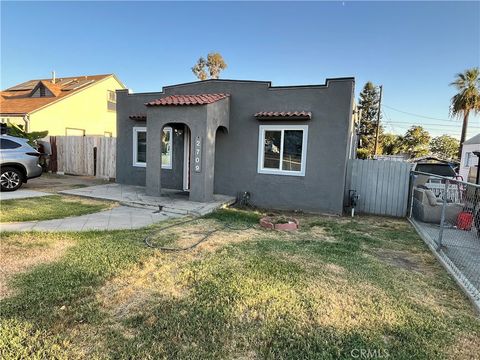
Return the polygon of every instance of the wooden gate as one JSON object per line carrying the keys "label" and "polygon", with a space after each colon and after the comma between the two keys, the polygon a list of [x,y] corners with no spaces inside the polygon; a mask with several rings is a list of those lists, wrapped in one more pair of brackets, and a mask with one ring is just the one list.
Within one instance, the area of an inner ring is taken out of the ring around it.
{"label": "wooden gate", "polygon": [[382,160],[366,160],[354,159],[348,161],[346,189],[347,196],[349,190],[355,190],[359,197],[357,202],[356,211],[363,213],[400,217],[406,216],[408,201],[409,181],[412,164],[407,162]]}

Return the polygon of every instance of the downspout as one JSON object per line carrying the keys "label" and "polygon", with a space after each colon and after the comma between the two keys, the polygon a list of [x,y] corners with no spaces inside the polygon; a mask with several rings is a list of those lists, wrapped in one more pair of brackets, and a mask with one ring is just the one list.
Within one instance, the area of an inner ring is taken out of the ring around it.
{"label": "downspout", "polygon": [[25,123],[25,132],[27,132],[27,134],[30,130],[30,122],[29,115],[27,114],[25,114],[23,118],[23,119]]}

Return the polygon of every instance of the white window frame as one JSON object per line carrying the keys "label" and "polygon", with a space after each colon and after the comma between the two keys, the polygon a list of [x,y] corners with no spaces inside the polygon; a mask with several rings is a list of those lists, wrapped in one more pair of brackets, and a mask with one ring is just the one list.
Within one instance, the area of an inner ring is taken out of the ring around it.
{"label": "white window frame", "polygon": [[[258,173],[263,174],[279,175],[300,176],[305,176],[308,139],[308,125],[260,125],[259,128],[258,157]],[[284,134],[284,130],[298,130],[303,131],[301,163],[301,171],[295,171],[278,169],[264,168],[264,159],[265,137],[265,131],[281,131],[280,156],[280,167],[283,167]]]}
{"label": "white window frame", "polygon": [[[170,165],[163,164],[163,161],[162,164],[162,169],[172,169],[173,165],[173,131],[172,127],[164,127],[163,130],[169,133],[170,145],[169,164]],[[161,151],[161,155],[163,158],[163,155]]]}
{"label": "white window frame", "polygon": [[138,152],[138,133],[143,132],[147,133],[147,128],[145,127],[133,127],[133,166],[138,167],[146,167],[146,162],[138,162],[137,158]]}
{"label": "white window frame", "polygon": [[[147,127],[133,127],[133,159],[132,157],[134,167],[146,167],[146,162],[138,162],[137,158],[138,152],[138,132],[147,132]],[[162,169],[172,169],[173,165],[173,129],[170,127],[164,127],[163,131],[169,132],[170,138],[170,150],[171,148],[170,155],[170,164],[168,165],[162,163]],[[160,158],[162,155],[161,150],[160,152]],[[161,137],[159,141],[162,141]]]}

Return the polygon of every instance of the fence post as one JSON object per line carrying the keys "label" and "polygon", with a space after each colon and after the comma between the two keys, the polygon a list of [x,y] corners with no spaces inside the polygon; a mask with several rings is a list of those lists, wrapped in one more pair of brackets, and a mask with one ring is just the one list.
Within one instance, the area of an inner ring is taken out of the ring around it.
{"label": "fence post", "polygon": [[411,171],[410,170],[409,177],[409,184],[408,203],[409,208],[408,211],[408,218],[412,218],[413,204],[413,191],[415,180],[415,176],[413,172]]}
{"label": "fence post", "polygon": [[445,184],[443,196],[443,201],[441,214],[440,227],[437,243],[437,251],[441,250],[442,245],[443,233],[444,229],[445,217],[446,206],[447,204],[448,192],[449,180],[445,180]]}

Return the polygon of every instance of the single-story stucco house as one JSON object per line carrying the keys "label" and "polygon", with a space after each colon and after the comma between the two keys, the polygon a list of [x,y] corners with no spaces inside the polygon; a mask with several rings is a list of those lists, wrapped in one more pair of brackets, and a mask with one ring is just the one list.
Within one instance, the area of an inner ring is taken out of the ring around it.
{"label": "single-story stucco house", "polygon": [[356,140],[354,118],[354,78],[326,79],[323,85],[272,86],[270,82],[214,79],[164,87],[162,92],[131,93],[127,90],[117,90],[117,150],[116,179],[117,183],[146,186],[147,195],[160,196],[162,189],[176,189],[189,192],[189,200],[208,202],[217,194],[237,196],[248,191],[251,204],[265,208],[299,210],[340,214],[343,210],[346,170],[348,159],[354,158],[356,153]]}

